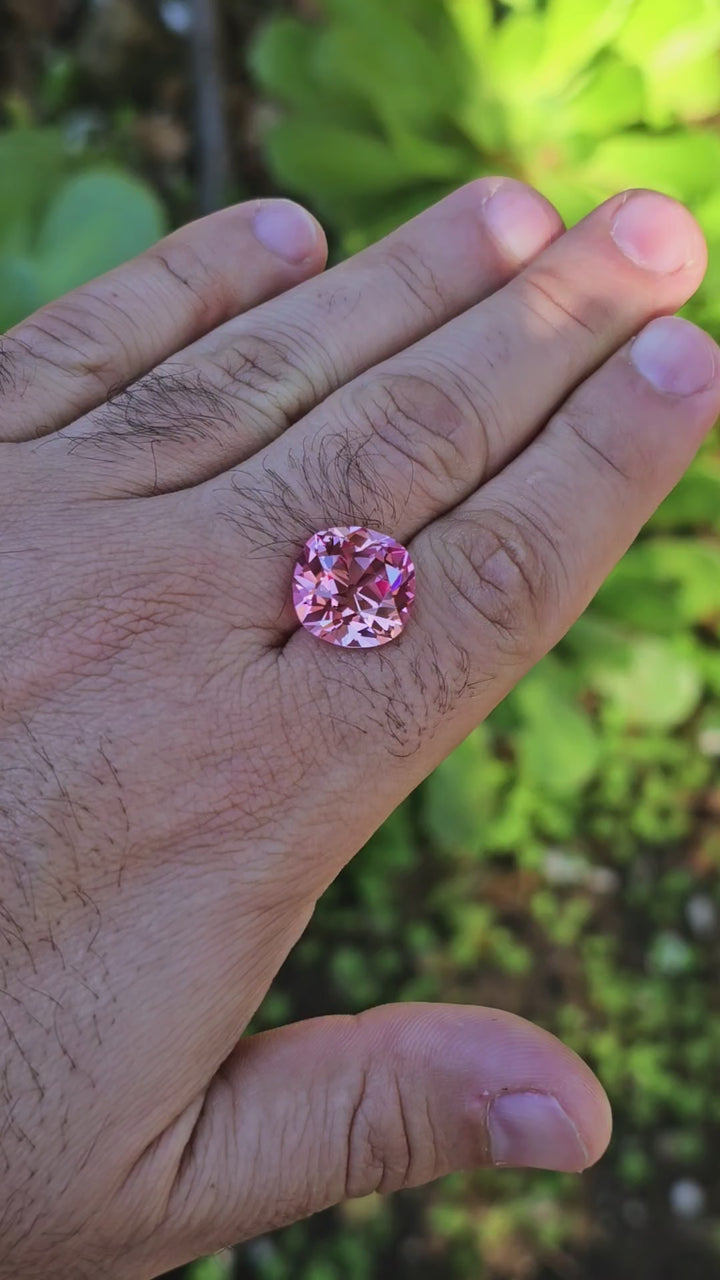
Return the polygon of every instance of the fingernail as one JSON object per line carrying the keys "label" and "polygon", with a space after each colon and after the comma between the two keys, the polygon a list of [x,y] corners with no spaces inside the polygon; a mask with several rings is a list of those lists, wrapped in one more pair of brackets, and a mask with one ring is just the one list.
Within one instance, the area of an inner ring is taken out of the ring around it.
{"label": "fingernail", "polygon": [[690,264],[697,254],[699,232],[689,212],[681,205],[656,193],[642,192],[630,196],[616,213],[611,229],[612,238],[626,257],[647,270],[665,274],[674,272]]}
{"label": "fingernail", "polygon": [[707,388],[718,374],[717,347],[706,334],[689,322],[677,317],[664,317],[652,321],[633,342],[630,349],[630,357],[638,372],[660,392],[683,396],[691,396]]}
{"label": "fingernail", "polygon": [[573,1123],[558,1101],[552,1096],[535,1092],[499,1094],[491,1103],[488,1120],[492,1159],[495,1165],[534,1168],[561,1171],[580,1171],[588,1165],[588,1154]]}
{"label": "fingernail", "polygon": [[256,238],[267,250],[294,265],[299,265],[313,255],[318,243],[318,230],[316,222],[304,208],[289,200],[273,200],[261,205],[254,216],[253,228]]}
{"label": "fingernail", "polygon": [[502,182],[484,201],[484,218],[490,232],[505,254],[519,262],[528,262],[552,240],[558,228],[558,220],[542,197],[524,186],[510,182]]}

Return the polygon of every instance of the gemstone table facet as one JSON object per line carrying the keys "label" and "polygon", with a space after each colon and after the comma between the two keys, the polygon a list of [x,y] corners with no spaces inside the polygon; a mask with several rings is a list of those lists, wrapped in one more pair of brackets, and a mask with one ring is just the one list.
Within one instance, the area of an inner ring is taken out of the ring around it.
{"label": "gemstone table facet", "polygon": [[342,647],[367,648],[385,644],[397,637],[405,627],[415,593],[415,570],[407,550],[390,536],[358,526],[327,529],[314,534],[306,542],[293,574],[293,602],[298,617],[303,626],[319,639]]}

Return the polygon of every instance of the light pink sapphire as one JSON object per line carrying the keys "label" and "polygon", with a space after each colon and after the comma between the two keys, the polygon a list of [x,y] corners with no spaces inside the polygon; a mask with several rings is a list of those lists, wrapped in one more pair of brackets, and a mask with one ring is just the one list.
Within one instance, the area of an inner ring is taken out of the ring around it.
{"label": "light pink sapphire", "polygon": [[299,621],[315,636],[329,643],[345,647],[373,647],[385,644],[400,635],[406,624],[415,593],[415,570],[408,552],[401,544],[384,534],[361,527],[329,528],[312,535],[306,543],[293,574],[293,601]]}

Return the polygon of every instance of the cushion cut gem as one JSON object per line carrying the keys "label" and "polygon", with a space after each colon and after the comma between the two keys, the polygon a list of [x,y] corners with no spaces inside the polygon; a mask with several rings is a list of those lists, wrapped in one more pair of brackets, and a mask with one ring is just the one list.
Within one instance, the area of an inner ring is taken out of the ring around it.
{"label": "cushion cut gem", "polygon": [[306,542],[293,574],[293,603],[300,622],[314,635],[327,642],[345,647],[375,647],[393,640],[404,630],[415,593],[415,570],[408,551],[390,536],[358,526],[327,529],[314,534]]}

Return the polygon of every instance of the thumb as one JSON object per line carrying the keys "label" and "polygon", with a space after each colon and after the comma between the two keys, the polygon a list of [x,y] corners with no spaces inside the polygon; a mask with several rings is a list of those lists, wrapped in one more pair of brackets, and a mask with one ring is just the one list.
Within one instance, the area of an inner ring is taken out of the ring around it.
{"label": "thumb", "polygon": [[483,1165],[536,1167],[579,1172],[599,1158],[608,1143],[611,1125],[609,1104],[602,1088],[583,1061],[553,1037],[517,1016],[487,1008],[417,1004],[380,1007],[357,1016],[322,1017],[242,1040],[209,1087],[201,1114],[181,1161],[161,1235],[173,1260],[185,1260],[293,1221],[349,1197],[419,1185],[451,1171]]}

